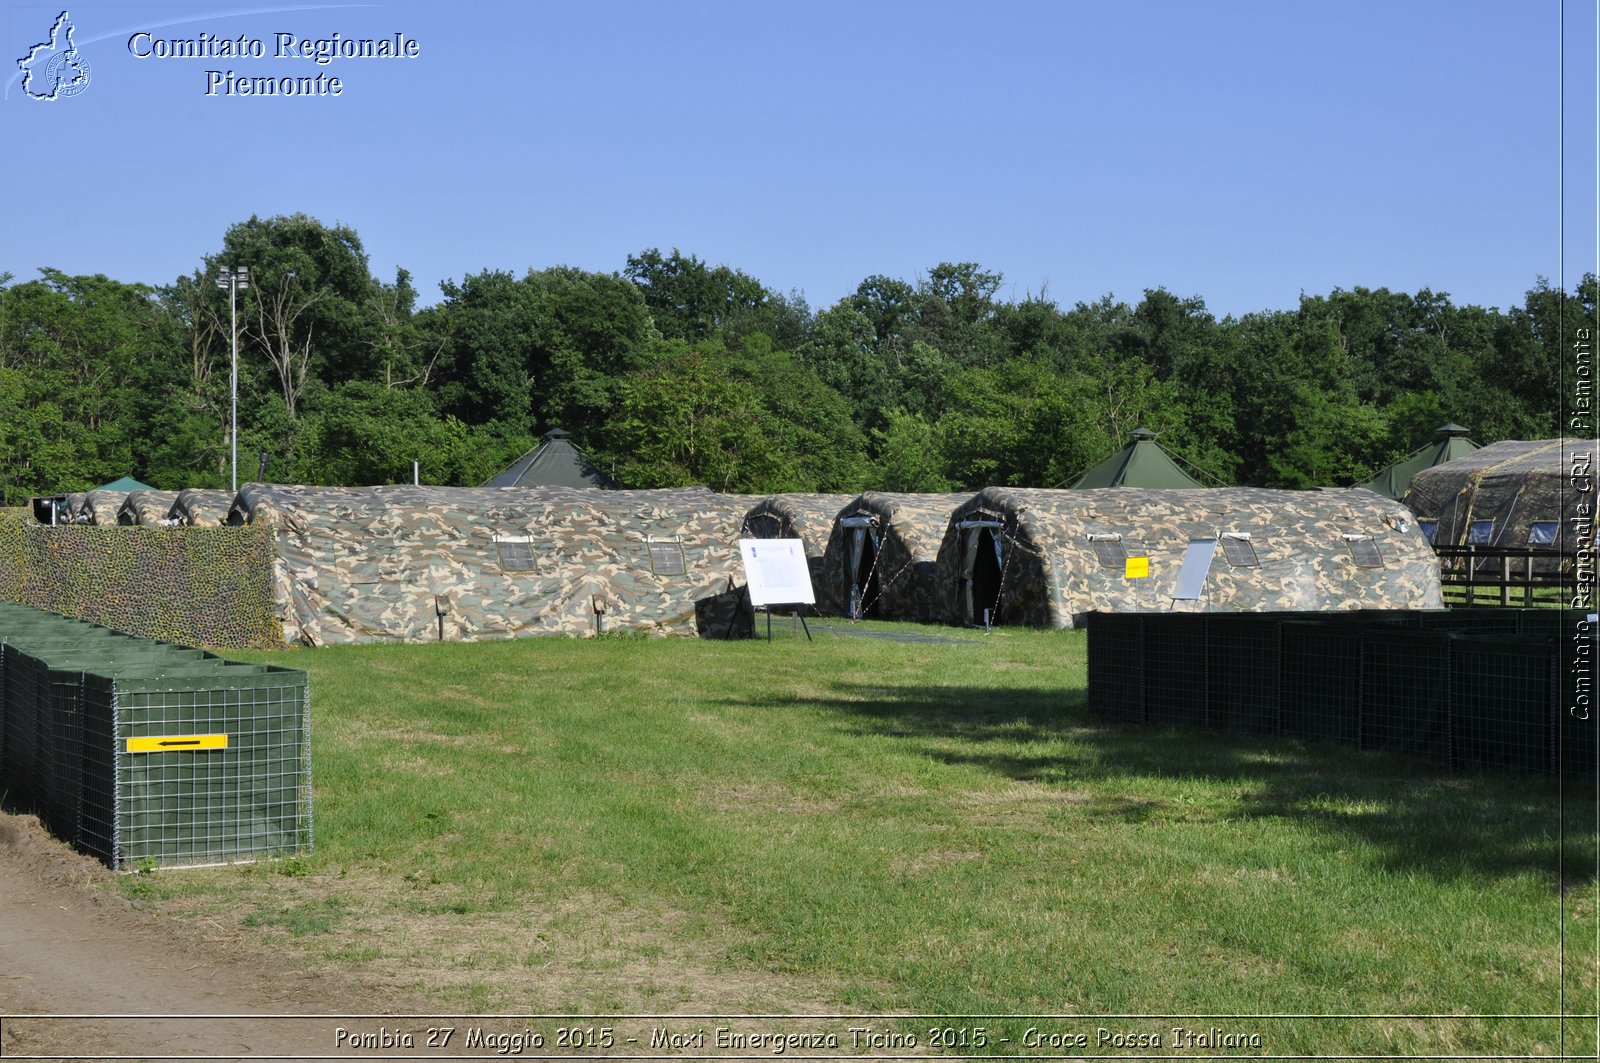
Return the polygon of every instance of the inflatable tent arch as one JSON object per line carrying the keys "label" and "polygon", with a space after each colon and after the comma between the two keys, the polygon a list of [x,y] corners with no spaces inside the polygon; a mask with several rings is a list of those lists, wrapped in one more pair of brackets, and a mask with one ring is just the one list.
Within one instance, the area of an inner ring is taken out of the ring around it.
{"label": "inflatable tent arch", "polygon": [[944,622],[947,612],[936,590],[934,568],[943,532],[951,512],[970,495],[865,492],[850,501],[835,518],[823,559],[823,585],[844,616]]}

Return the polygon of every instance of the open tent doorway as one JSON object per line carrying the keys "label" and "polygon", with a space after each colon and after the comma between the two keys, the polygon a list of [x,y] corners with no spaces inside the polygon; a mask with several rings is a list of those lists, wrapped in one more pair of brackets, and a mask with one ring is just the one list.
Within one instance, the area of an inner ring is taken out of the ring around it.
{"label": "open tent doorway", "polygon": [[1001,523],[990,521],[970,521],[959,524],[962,541],[962,591],[964,622],[971,625],[987,627],[999,623],[1002,610],[1004,559],[1004,540]]}
{"label": "open tent doorway", "polygon": [[847,614],[852,619],[862,619],[876,615],[880,594],[878,564],[881,542],[875,519],[870,517],[850,517],[843,521],[848,539],[848,554],[850,591]]}

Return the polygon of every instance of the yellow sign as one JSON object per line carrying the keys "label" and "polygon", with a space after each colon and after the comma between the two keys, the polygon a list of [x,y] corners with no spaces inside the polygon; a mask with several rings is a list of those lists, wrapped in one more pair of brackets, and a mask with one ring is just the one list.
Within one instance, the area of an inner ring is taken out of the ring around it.
{"label": "yellow sign", "polygon": [[1149,556],[1127,557],[1125,564],[1125,579],[1140,579],[1149,577]]}
{"label": "yellow sign", "polygon": [[126,745],[126,752],[131,753],[227,749],[228,745],[228,735],[224,734],[176,736],[159,736],[128,738]]}

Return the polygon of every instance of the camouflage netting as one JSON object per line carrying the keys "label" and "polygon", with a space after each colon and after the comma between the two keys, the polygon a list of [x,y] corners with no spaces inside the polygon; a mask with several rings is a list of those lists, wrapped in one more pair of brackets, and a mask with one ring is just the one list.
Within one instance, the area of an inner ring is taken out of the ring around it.
{"label": "camouflage netting", "polygon": [[819,613],[838,614],[844,607],[830,592],[830,585],[824,578],[824,557],[835,517],[855,497],[850,495],[790,493],[766,497],[745,514],[742,536],[750,538],[797,538],[802,541],[816,600],[815,607]]}
{"label": "camouflage netting", "polygon": [[178,492],[162,491],[153,489],[131,490],[118,511],[117,524],[128,525],[162,526],[178,496]]}
{"label": "camouflage netting", "polygon": [[729,593],[744,579],[736,542],[748,501],[697,488],[651,491],[599,491],[564,488],[313,487],[252,484],[242,487],[229,521],[271,527],[275,545],[274,577],[278,616],[287,640],[313,645],[391,640],[465,640],[551,634],[591,635],[597,631],[595,600],[604,604],[603,628],[670,635],[720,634],[730,622],[739,596]]}
{"label": "camouflage netting", "polygon": [[[1397,504],[1367,490],[1282,491],[1241,488],[1170,490],[1029,490],[988,488],[953,511],[937,557],[939,603],[951,621],[969,623],[998,623],[1061,628],[1079,626],[1088,612],[1237,612],[1442,608],[1438,560],[1413,519]],[[1193,597],[1174,598],[1192,540],[1212,541],[1214,554],[1207,569],[1197,549]]]}
{"label": "camouflage netting", "polygon": [[193,646],[223,649],[282,646],[284,637],[275,617],[271,581],[272,537],[263,529],[241,528],[194,529],[122,526],[40,526],[24,512],[8,511],[0,517],[0,592],[6,599],[93,622],[128,633]]}
{"label": "camouflage netting", "polygon": [[234,492],[217,489],[202,489],[190,488],[179,492],[167,515],[169,519],[180,525],[198,527],[218,526],[226,523],[235,497]]}
{"label": "camouflage netting", "polygon": [[1503,441],[1481,448],[1468,455],[1416,473],[1403,501],[1421,522],[1438,522],[1433,541],[1436,546],[1539,547],[1573,553],[1593,540],[1597,454],[1594,441],[1571,438],[1533,441]]}
{"label": "camouflage netting", "polygon": [[858,496],[838,512],[825,550],[822,580],[818,583],[819,599],[824,591],[845,615],[921,621],[945,621],[948,615],[935,583],[935,561],[946,524],[952,511],[971,496],[966,494],[907,494],[868,492]]}

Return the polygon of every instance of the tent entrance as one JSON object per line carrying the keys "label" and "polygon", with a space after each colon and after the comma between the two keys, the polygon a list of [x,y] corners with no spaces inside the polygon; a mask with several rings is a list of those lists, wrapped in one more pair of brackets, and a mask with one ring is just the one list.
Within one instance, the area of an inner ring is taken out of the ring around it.
{"label": "tent entrance", "polygon": [[963,521],[958,525],[962,539],[962,589],[964,620],[967,624],[986,627],[999,623],[1003,605],[1002,579],[1004,568],[1004,551],[1003,526],[999,521]]}
{"label": "tent entrance", "polygon": [[849,517],[841,521],[848,534],[848,560],[850,587],[846,615],[853,620],[876,616],[880,589],[878,566],[881,537],[876,528],[876,519],[871,517]]}

